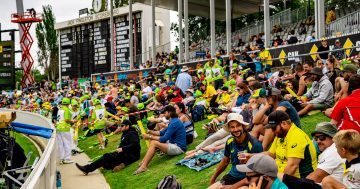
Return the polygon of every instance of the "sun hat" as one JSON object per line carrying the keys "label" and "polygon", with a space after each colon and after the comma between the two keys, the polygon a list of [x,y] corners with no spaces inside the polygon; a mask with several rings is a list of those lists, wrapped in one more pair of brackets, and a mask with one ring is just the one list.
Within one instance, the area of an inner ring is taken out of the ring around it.
{"label": "sun hat", "polygon": [[337,132],[338,131],[336,126],[333,124],[329,122],[322,122],[317,124],[315,130],[310,134],[313,136],[318,133],[324,134],[330,136],[330,137],[334,137],[334,136]]}
{"label": "sun hat", "polygon": [[228,113],[227,119],[227,123],[224,125],[224,129],[227,131],[229,131],[229,123],[232,121],[236,121],[241,124],[247,126],[250,124],[248,123],[243,120],[243,116],[237,113],[231,113],[229,115]]}
{"label": "sun hat", "polygon": [[181,70],[181,72],[186,72],[190,69],[186,66],[183,66]]}

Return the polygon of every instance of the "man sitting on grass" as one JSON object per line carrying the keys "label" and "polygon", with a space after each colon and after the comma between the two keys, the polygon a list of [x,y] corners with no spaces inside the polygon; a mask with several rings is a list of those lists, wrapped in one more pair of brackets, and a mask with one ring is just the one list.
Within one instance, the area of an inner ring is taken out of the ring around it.
{"label": "man sitting on grass", "polygon": [[185,128],[176,113],[176,109],[173,106],[169,105],[165,107],[164,112],[165,118],[170,120],[168,127],[160,131],[153,131],[149,130],[147,134],[143,134],[143,139],[150,139],[150,144],[147,152],[144,158],[139,167],[133,174],[136,175],[141,173],[147,171],[147,167],[154,155],[157,149],[169,155],[178,155],[183,153],[187,150],[186,141],[186,132]]}
{"label": "man sitting on grass", "polygon": [[[304,108],[298,112],[299,116],[303,116],[310,112],[312,110],[316,109],[325,110],[326,108],[330,108],[333,104],[333,97],[334,93],[332,84],[327,76],[323,74],[321,68],[315,68],[309,72],[311,75],[312,79],[314,82],[311,89],[304,95],[302,99],[303,103],[302,105]],[[308,102],[307,99],[311,99]]]}
{"label": "man sitting on grass", "polygon": [[[261,143],[258,141],[247,132],[246,127],[250,124],[243,121],[243,117],[236,113],[230,113],[227,118],[227,124],[223,128],[231,132],[232,137],[229,138],[226,143],[225,146],[224,156],[212,177],[210,182],[211,186],[207,189],[217,189],[223,187],[229,187],[229,185],[233,185],[231,187],[237,188],[242,185],[241,181],[245,178],[246,174],[237,170],[235,165],[241,164],[238,155],[248,153],[259,153],[263,151]],[[232,164],[231,169],[229,173],[224,176],[219,182],[216,182],[216,178],[226,169],[230,162]]]}
{"label": "man sitting on grass", "polygon": [[115,172],[122,170],[126,166],[140,159],[140,152],[141,148],[140,146],[140,142],[137,131],[131,126],[131,122],[128,120],[124,120],[120,126],[123,133],[122,135],[120,144],[116,151],[114,152],[104,154],[101,158],[88,165],[82,166],[76,163],[77,168],[81,171],[86,175],[91,172],[92,172],[101,167],[107,169],[111,169]]}
{"label": "man sitting on grass", "polygon": [[275,134],[275,138],[268,152],[264,152],[274,158],[278,167],[279,173],[283,173],[294,176],[300,178],[304,178],[314,171],[316,168],[317,163],[316,150],[313,143],[306,133],[296,126],[290,119],[289,115],[285,111],[277,110],[268,115],[268,124],[264,127],[267,129],[271,129]]}

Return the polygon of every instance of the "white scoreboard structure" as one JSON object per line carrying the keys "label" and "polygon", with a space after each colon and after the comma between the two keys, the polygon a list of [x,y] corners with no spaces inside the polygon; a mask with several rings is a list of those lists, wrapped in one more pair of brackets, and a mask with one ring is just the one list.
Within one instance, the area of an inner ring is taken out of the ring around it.
{"label": "white scoreboard structure", "polygon": [[[58,23],[56,23],[55,27],[59,35],[59,57],[61,77],[80,78],[89,77],[95,73],[109,72],[111,67],[110,54],[111,45],[114,45],[114,63],[115,71],[130,70],[130,64],[129,57],[130,53],[129,42],[130,37],[129,26],[129,7],[127,6],[113,9],[114,21],[114,35],[113,44],[110,41],[110,11],[105,11],[74,19]],[[133,4],[133,42],[134,66],[136,67],[150,59],[151,55],[152,42],[151,37],[151,6],[138,3]],[[155,21],[156,25],[155,36],[156,46],[170,43],[170,11],[165,9],[155,8]],[[105,8],[100,4],[102,0],[94,0],[93,5],[93,10],[100,11]],[[164,51],[170,52],[170,45],[167,45]]]}

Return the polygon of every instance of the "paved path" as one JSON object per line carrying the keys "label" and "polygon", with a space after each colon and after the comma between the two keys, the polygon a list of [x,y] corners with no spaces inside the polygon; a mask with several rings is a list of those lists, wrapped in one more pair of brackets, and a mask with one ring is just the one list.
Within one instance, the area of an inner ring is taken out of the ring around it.
{"label": "paved path", "polygon": [[[71,164],[61,165],[58,164],[58,170],[60,170],[61,174],[62,185],[61,189],[110,189],[109,185],[106,181],[103,175],[97,170],[91,173],[86,176],[76,168],[75,163]],[[82,154],[77,154],[76,156],[72,156],[72,160],[74,160],[74,162],[77,162],[81,165],[83,165],[89,161],[89,157],[84,153],[80,153]]]}

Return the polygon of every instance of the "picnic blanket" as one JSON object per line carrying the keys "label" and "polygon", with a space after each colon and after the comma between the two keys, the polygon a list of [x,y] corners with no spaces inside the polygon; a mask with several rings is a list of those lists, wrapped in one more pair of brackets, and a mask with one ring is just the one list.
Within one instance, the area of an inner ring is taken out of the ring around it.
{"label": "picnic blanket", "polygon": [[190,159],[183,159],[176,163],[176,165],[181,165],[186,166],[191,169],[193,169],[199,172],[200,171],[205,169],[211,166],[220,162],[224,156],[224,150],[220,150],[213,153],[206,153],[197,155]]}

